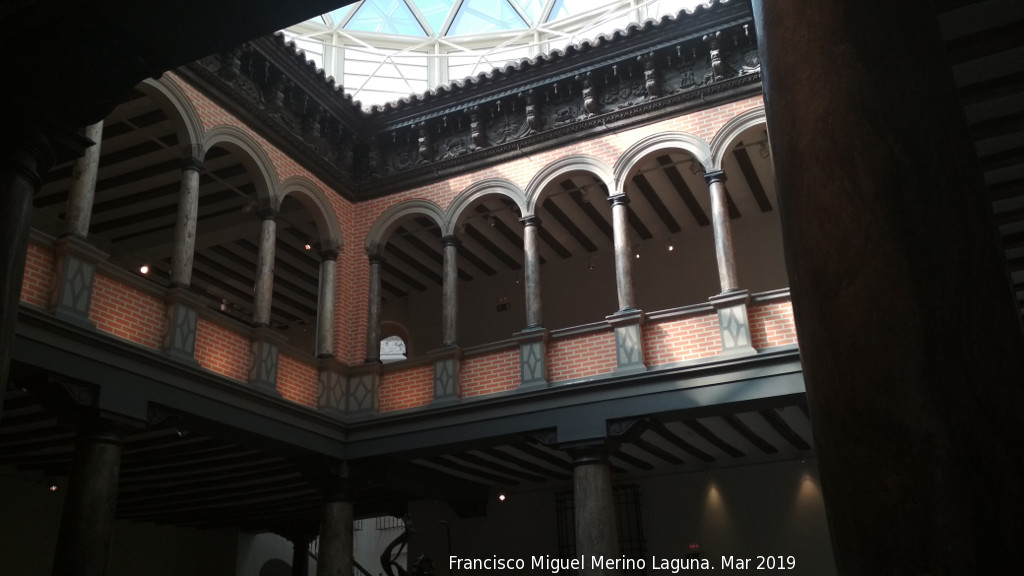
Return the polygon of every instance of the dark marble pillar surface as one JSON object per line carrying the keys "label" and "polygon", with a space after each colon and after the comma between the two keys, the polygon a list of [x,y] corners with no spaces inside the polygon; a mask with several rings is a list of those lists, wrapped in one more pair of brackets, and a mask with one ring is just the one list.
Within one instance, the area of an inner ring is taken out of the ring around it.
{"label": "dark marble pillar surface", "polygon": [[769,130],[778,189],[782,234],[822,484],[838,571],[847,575],[906,574],[991,574],[1024,564],[1021,455],[1024,451],[1024,345],[1020,321],[974,152],[930,2],[754,0]]}

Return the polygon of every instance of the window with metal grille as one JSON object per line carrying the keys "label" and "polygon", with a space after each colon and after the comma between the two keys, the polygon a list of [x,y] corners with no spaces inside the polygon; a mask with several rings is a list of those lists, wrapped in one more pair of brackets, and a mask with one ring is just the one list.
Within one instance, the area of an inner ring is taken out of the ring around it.
{"label": "window with metal grille", "polygon": [[[620,553],[629,558],[646,558],[646,544],[644,539],[639,486],[630,484],[613,487],[613,497],[615,508]],[[559,553],[561,558],[572,558],[577,556],[576,545],[574,504],[572,491],[556,492],[556,511]],[[641,576],[645,574],[645,570],[624,570],[623,574]]]}

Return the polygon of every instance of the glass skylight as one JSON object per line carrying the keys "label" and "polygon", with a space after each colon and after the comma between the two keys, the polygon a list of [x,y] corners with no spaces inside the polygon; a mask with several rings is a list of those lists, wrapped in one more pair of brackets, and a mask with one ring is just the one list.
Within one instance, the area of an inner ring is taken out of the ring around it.
{"label": "glass skylight", "polygon": [[696,8],[709,0],[362,0],[291,27],[283,31],[312,60],[367,109],[501,67],[507,64],[597,37],[645,20]]}

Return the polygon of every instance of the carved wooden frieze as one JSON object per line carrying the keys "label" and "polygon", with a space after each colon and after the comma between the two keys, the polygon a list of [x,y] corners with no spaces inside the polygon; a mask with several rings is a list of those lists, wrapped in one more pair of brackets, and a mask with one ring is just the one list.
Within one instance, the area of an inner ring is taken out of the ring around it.
{"label": "carved wooden frieze", "polygon": [[441,174],[453,160],[482,160],[500,155],[510,145],[517,145],[517,149],[577,133],[583,138],[592,125],[590,119],[603,119],[602,125],[629,117],[641,118],[660,107],[688,100],[687,92],[699,98],[736,84],[738,78],[760,72],[752,24],[746,22],[703,33],[690,34],[680,42],[665,42],[656,47],[627,52],[616,60],[575,74],[565,74],[548,82],[535,82],[527,89],[469,105],[407,122],[390,134],[388,145],[380,147],[379,153],[385,158],[379,171],[360,171],[372,181],[361,184],[380,189],[378,178],[386,180],[402,177],[417,178],[419,174]]}
{"label": "carved wooden frieze", "polygon": [[208,92],[289,154],[295,156],[340,193],[356,200],[406,189],[506,160],[515,155],[589,137],[594,130],[620,129],[756,92],[760,69],[749,5],[738,3],[716,3],[691,15],[643,25],[602,40],[567,48],[563,53],[518,64],[459,86],[365,112],[280,36],[257,39],[229,51],[207,57],[181,69],[186,78]]}

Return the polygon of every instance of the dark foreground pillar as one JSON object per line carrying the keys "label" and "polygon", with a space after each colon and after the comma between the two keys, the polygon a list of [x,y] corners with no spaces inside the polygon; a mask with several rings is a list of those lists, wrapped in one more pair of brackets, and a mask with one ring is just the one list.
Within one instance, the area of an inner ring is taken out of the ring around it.
{"label": "dark foreground pillar", "polygon": [[989,574],[1024,565],[1022,487],[1024,352],[1021,327],[979,172],[930,3],[875,0],[754,0],[769,130],[775,166],[783,238],[822,483],[838,572],[845,575],[910,574]]}
{"label": "dark foreground pillar", "polygon": [[123,433],[117,424],[97,418],[79,428],[72,475],[69,481],[55,554],[52,575],[57,576],[101,576],[107,573],[117,497]]}
{"label": "dark foreground pillar", "polygon": [[570,449],[573,460],[574,504],[576,544],[577,555],[585,557],[583,569],[577,573],[582,576],[605,576],[618,575],[621,571],[592,566],[591,556],[602,556],[606,558],[620,558],[618,536],[610,468],[607,455],[607,447],[600,445]]}
{"label": "dark foreground pillar", "polygon": [[346,490],[337,487],[329,490],[323,508],[318,546],[317,576],[354,576],[353,528],[354,512],[352,501]]}
{"label": "dark foreground pillar", "polygon": [[10,358],[13,341],[31,224],[32,198],[41,185],[41,177],[55,161],[54,154],[47,139],[39,134],[23,135],[16,131],[8,129],[4,135],[5,143],[0,144],[0,409],[2,409],[8,379]]}
{"label": "dark foreground pillar", "polygon": [[295,536],[290,539],[293,545],[292,568],[292,576],[309,576],[309,546],[312,539],[306,536]]}

